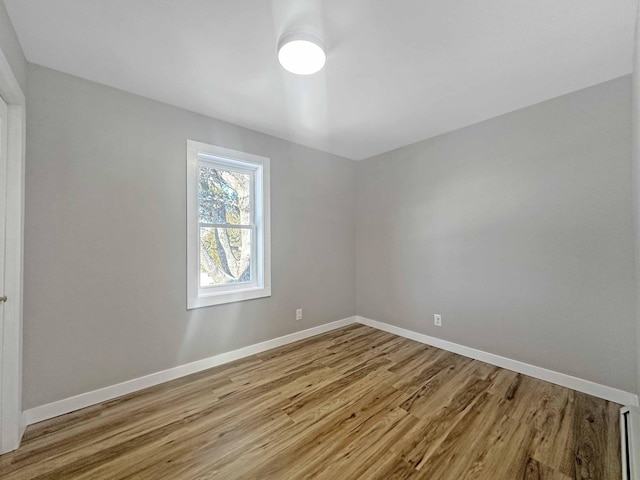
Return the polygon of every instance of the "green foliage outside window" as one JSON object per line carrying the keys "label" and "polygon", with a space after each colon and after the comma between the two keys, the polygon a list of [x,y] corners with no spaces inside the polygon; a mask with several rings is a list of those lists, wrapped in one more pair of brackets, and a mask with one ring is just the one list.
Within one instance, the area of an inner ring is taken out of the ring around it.
{"label": "green foliage outside window", "polygon": [[[225,170],[213,166],[199,165],[199,187],[198,191],[200,231],[201,286],[218,285],[249,281],[251,277],[251,228],[233,228],[240,225],[251,225],[251,208],[250,204],[251,178],[249,174]],[[205,226],[201,224],[216,224],[217,226]]]}

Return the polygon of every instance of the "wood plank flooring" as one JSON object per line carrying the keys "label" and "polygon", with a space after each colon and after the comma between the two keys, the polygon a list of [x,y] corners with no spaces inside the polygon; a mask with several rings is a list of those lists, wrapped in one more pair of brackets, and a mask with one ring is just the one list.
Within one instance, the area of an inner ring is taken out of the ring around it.
{"label": "wood plank flooring", "polygon": [[28,427],[21,448],[0,458],[0,477],[5,480],[43,479],[312,479],[551,480],[587,479],[620,480],[619,405],[363,326],[353,325]]}

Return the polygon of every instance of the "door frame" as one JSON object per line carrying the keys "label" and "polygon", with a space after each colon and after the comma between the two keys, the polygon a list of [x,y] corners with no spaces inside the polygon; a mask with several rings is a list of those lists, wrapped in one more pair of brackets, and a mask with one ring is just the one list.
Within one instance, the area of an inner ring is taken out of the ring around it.
{"label": "door frame", "polygon": [[7,117],[7,164],[5,264],[5,293],[8,299],[4,306],[4,326],[0,351],[2,358],[0,376],[0,415],[2,419],[0,435],[0,454],[15,450],[19,445],[27,423],[22,410],[22,375],[23,295],[24,196],[25,162],[25,96],[2,49],[0,47],[0,95],[8,106]]}

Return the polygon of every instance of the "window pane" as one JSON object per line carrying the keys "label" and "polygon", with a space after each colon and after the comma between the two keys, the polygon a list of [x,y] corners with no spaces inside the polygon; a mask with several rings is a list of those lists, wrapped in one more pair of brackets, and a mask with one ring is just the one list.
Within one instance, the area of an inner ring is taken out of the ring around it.
{"label": "window pane", "polygon": [[243,282],[251,282],[251,241],[252,229],[224,228],[212,228],[200,227],[200,287],[228,285]]}
{"label": "window pane", "polygon": [[251,174],[246,173],[240,173],[205,164],[199,164],[198,171],[199,188],[198,192],[199,206],[199,222],[204,223],[225,223],[237,225],[251,225],[250,208]]}

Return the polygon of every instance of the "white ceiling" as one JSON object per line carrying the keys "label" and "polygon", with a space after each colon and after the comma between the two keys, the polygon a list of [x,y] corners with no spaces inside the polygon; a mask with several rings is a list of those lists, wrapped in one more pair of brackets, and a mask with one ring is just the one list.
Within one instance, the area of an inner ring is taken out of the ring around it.
{"label": "white ceiling", "polygon": [[[155,0],[4,0],[29,61],[193,111],[353,159],[361,159],[623,75],[631,73],[636,0]],[[324,71],[310,77],[296,77],[278,66],[275,50],[279,36],[289,29],[302,27],[323,36],[329,57]]]}

